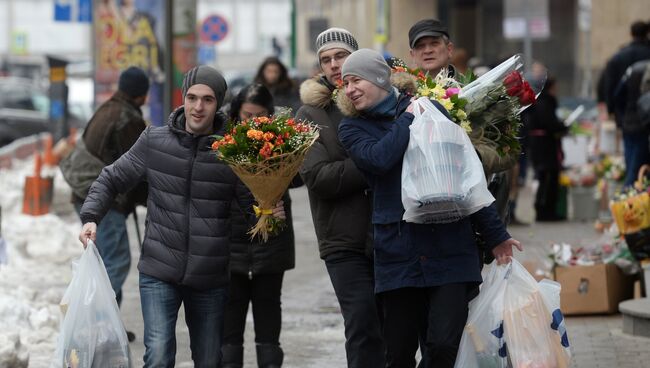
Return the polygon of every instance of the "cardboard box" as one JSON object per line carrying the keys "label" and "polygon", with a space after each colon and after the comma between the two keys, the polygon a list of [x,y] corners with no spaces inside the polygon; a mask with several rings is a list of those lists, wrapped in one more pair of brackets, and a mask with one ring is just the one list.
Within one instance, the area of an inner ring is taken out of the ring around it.
{"label": "cardboard box", "polygon": [[555,279],[562,285],[561,296],[561,309],[565,315],[588,314],[602,314],[618,312],[618,304],[624,300],[631,299],[633,295],[633,278],[624,275],[620,269],[614,264],[597,264],[599,265],[587,266],[557,267],[555,271]]}

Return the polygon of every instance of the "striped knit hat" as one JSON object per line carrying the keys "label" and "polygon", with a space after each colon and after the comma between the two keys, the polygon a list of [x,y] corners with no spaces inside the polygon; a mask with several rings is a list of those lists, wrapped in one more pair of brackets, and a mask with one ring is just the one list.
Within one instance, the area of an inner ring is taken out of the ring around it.
{"label": "striped knit hat", "polygon": [[212,89],[216,97],[219,109],[222,106],[227,88],[227,83],[221,74],[215,69],[206,65],[202,65],[193,68],[185,74],[182,86],[182,96],[185,97],[189,88],[194,85],[198,84],[202,84],[206,85]]}
{"label": "striped knit hat", "polygon": [[358,49],[358,43],[349,31],[341,28],[329,28],[318,35],[316,42],[316,47],[318,56],[322,52],[330,49],[337,48],[345,49],[351,53]]}

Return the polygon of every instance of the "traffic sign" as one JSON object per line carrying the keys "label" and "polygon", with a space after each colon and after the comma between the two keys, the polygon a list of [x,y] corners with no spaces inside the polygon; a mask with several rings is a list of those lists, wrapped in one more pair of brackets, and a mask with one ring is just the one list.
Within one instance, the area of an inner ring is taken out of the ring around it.
{"label": "traffic sign", "polygon": [[200,35],[201,41],[208,43],[217,43],[221,41],[228,35],[229,27],[228,23],[225,18],[219,15],[210,15],[204,19],[201,25],[200,31]]}

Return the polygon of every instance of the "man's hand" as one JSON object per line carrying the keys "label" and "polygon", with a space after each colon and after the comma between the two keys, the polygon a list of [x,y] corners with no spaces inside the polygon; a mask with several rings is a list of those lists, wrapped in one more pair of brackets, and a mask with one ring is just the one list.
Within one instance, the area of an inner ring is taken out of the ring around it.
{"label": "man's hand", "polygon": [[286,219],[286,216],[284,208],[284,204],[283,200],[280,200],[273,209],[273,215],[276,219],[277,218],[284,220]]}
{"label": "man's hand", "polygon": [[519,251],[523,251],[523,248],[520,242],[512,238],[510,238],[505,241],[501,243],[494,248],[493,248],[492,252],[494,256],[497,261],[497,264],[502,264],[509,263],[513,254],[512,246],[516,247]]}
{"label": "man's hand", "polygon": [[87,240],[89,239],[93,241],[93,242],[96,241],[96,233],[97,227],[96,223],[92,222],[87,222],[89,223],[84,224],[81,231],[79,235],[79,240],[82,242],[84,249],[87,247]]}

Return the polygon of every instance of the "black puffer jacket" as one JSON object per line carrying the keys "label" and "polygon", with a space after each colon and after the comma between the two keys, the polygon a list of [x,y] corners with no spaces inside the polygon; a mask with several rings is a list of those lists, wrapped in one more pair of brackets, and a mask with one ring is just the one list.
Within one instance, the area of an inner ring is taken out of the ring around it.
{"label": "black puffer jacket", "polygon": [[301,99],[304,104],[297,112],[296,119],[311,121],[321,127],[319,138],[310,149],[300,170],[300,174],[308,190],[313,221],[319,245],[320,255],[323,259],[332,254],[343,251],[350,251],[372,255],[372,227],[370,222],[372,210],[371,199],[367,193],[368,185],[363,175],[346,153],[338,138],[338,126],[343,116],[332,100],[332,90],[323,79],[316,78],[303,82],[300,89]]}
{"label": "black puffer jacket", "polygon": [[[269,237],[268,242],[262,242],[257,239],[252,242],[248,233],[251,227],[248,220],[253,216],[252,207],[242,211],[238,201],[233,201],[231,209],[232,218],[231,254],[230,269],[233,274],[253,276],[263,274],[280,273],[295,267],[295,240],[293,228],[291,209],[291,199],[287,190],[283,197],[286,219],[286,227],[278,235]],[[253,202],[253,198],[249,191],[249,200]]]}
{"label": "black puffer jacket", "polygon": [[[91,188],[80,214],[83,223],[99,221],[106,213],[115,194],[126,191],[143,181],[147,181],[149,190],[145,237],[138,267],[139,271],[163,281],[199,289],[205,289],[224,286],[229,283],[229,268],[230,209],[233,198],[240,198],[240,205],[246,209],[251,205],[246,194],[245,188],[226,164],[217,161],[210,149],[211,136],[193,136],[185,130],[184,109],[181,107],[172,113],[167,126],[147,128],[132,148],[112,165],[106,167]],[[224,117],[218,114],[215,120],[215,132],[223,125]]]}

